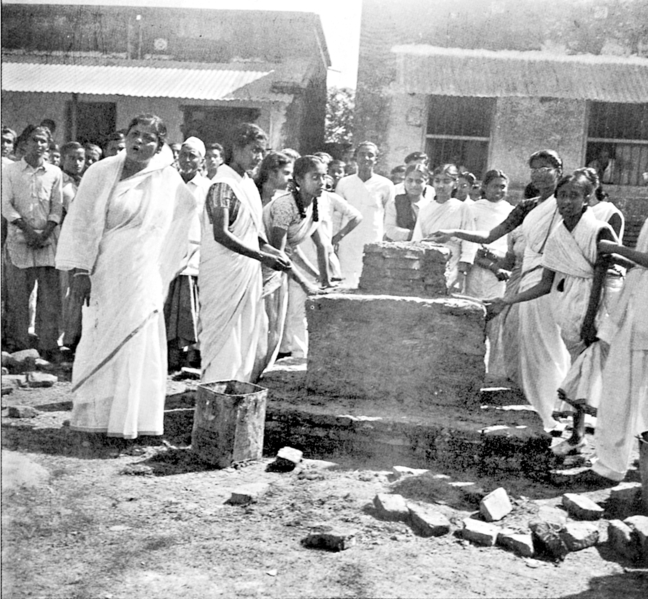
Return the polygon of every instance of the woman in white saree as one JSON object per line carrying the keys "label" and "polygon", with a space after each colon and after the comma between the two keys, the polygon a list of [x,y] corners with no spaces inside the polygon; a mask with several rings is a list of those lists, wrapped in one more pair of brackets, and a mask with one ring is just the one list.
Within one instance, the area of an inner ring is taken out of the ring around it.
{"label": "woman in white saree", "polygon": [[[511,232],[521,224],[526,245],[524,254],[520,286],[521,291],[528,289],[540,281],[542,272],[542,258],[546,242],[550,234],[561,222],[554,194],[557,183],[562,173],[562,160],[555,151],[547,149],[536,152],[529,159],[532,181],[540,196],[522,201],[513,209],[505,220],[489,231],[477,231],[443,230],[433,236],[433,241],[444,242],[454,237],[476,243],[488,244]],[[544,296],[519,305],[519,373],[525,396],[541,418],[545,430],[552,431],[560,425],[553,417],[553,411],[557,406],[556,391],[568,371],[569,365],[569,355],[562,340],[554,317],[550,296]]]}
{"label": "woman in white saree", "polygon": [[597,329],[607,313],[608,306],[604,291],[607,261],[598,259],[597,244],[603,240],[617,242],[616,235],[606,222],[598,221],[587,204],[598,185],[596,174],[584,169],[562,178],[556,189],[557,205],[562,222],[550,235],[543,254],[540,281],[510,298],[505,298],[493,303],[503,305],[527,302],[544,296],[552,299],[553,313],[563,341],[571,357],[572,367],[567,378],[559,383],[560,397],[575,407],[573,431],[571,437],[553,448],[555,454],[564,455],[577,450],[585,444],[584,436],[585,424],[583,407],[575,400],[587,400],[590,405],[597,406],[600,393],[600,377],[607,350],[597,343]]}
{"label": "woman in white saree", "polygon": [[188,231],[195,209],[195,201],[172,164],[173,158],[165,144],[166,127],[158,116],[141,114],[130,123],[126,140],[126,151],[94,164],[84,176],[61,233],[56,262],[57,269],[72,271],[72,292],[80,303],[84,303],[82,333],[73,368],[72,391],[74,396],[71,429],[131,439],[141,435],[162,435],[167,369],[163,305],[170,281],[177,275],[188,252]]}
{"label": "woman in white saree", "polygon": [[257,356],[267,339],[267,319],[263,308],[261,264],[272,270],[285,270],[292,267],[288,258],[267,243],[262,222],[262,205],[258,190],[250,174],[261,162],[267,141],[267,135],[255,124],[242,124],[236,132],[229,164],[220,166],[208,193],[202,227],[199,279],[200,324],[199,340],[201,345],[203,382],[227,380],[256,381],[261,372]]}

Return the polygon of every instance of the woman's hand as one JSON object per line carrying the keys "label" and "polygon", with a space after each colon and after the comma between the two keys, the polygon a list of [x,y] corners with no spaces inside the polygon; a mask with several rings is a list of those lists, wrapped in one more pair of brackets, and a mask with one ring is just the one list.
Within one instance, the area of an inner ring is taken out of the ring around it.
{"label": "woman's hand", "polygon": [[598,340],[596,327],[593,322],[589,322],[586,320],[583,324],[581,328],[580,335],[582,340],[586,346],[589,346]]}
{"label": "woman's hand", "polygon": [[491,300],[485,300],[484,303],[487,309],[487,313],[491,318],[496,316],[502,312],[509,304],[502,298],[495,298]]}
{"label": "woman's hand", "polygon": [[85,273],[75,273],[72,275],[71,294],[74,300],[81,304],[89,305],[91,290],[91,280],[89,274]]}
{"label": "woman's hand", "polygon": [[603,254],[609,254],[614,253],[618,250],[619,245],[610,241],[602,240],[598,242],[598,251]]}
{"label": "woman's hand", "polygon": [[290,260],[282,251],[276,254],[263,253],[260,260],[263,265],[274,270],[281,271],[287,271],[292,268],[292,264]]}
{"label": "woman's hand", "polygon": [[511,273],[509,271],[499,268],[494,268],[492,271],[495,276],[497,277],[498,281],[508,281],[510,277]]}
{"label": "woman's hand", "polygon": [[441,244],[447,243],[451,240],[452,236],[451,232],[446,230],[440,230],[434,233],[433,233],[423,241],[428,241]]}

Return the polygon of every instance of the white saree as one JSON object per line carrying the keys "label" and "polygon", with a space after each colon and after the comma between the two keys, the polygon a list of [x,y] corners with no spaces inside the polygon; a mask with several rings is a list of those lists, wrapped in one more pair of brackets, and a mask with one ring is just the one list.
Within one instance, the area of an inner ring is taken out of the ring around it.
{"label": "white saree", "polygon": [[[496,275],[491,271],[474,264],[469,273],[466,280],[466,294],[479,299],[492,299],[502,297],[506,290],[506,282],[498,280]],[[475,229],[479,231],[489,231],[505,220],[514,207],[504,199],[496,202],[492,202],[486,199],[482,199],[475,202],[470,206],[475,220]],[[506,255],[508,247],[508,235],[504,235],[499,239],[485,246],[491,253],[501,259]]]}
{"label": "white saree", "polygon": [[[634,436],[648,430],[648,311],[645,306],[648,295],[648,269],[638,265],[628,271],[623,291],[599,329],[599,338],[609,343],[609,353],[603,373],[602,393],[594,439],[597,457],[592,469],[599,474],[613,480],[622,481],[627,471],[635,442]],[[641,229],[636,247],[637,251],[648,252],[648,220]]]}
{"label": "white saree", "polygon": [[[589,406],[589,414],[594,414],[600,398],[602,369],[608,350],[604,343],[596,342],[587,347],[581,339],[581,330],[587,310],[593,283],[594,269],[597,258],[597,241],[601,229],[608,229],[612,236],[616,237],[607,224],[597,219],[588,208],[572,232],[561,224],[549,237],[542,265],[556,273],[552,290],[554,298],[554,313],[562,338],[571,357],[572,365],[559,387],[567,402],[573,405]],[[604,287],[602,291],[594,324],[598,329],[608,310],[608,300]]]}
{"label": "white saree", "polygon": [[[553,299],[551,293],[534,300],[520,303],[519,313],[520,351],[520,378],[525,396],[541,418],[545,429],[550,430],[557,425],[552,415],[557,403],[557,390],[568,370],[570,362],[569,355],[562,340],[553,310]],[[526,242],[520,286],[520,292],[532,287],[541,280],[543,255],[546,244],[551,233],[562,221],[558,211],[555,197],[551,196],[542,202],[527,215],[522,225],[522,229]]]}
{"label": "white saree", "polygon": [[[202,220],[202,227],[199,276],[200,326],[199,337],[202,359],[202,382],[210,382],[233,379],[245,382],[255,381],[259,373],[255,371],[255,359],[259,343],[265,338],[267,330],[267,321],[263,310],[261,265],[259,261],[237,253],[215,241],[210,218],[205,214]],[[223,182],[230,186],[240,203],[237,217],[230,229],[244,244],[259,249],[259,237],[264,238],[261,212],[262,204],[255,184],[247,174],[242,177],[229,166],[222,165],[212,183]]]}
{"label": "white saree", "polygon": [[[430,236],[435,232],[441,229],[458,229],[469,231],[475,231],[475,222],[472,207],[454,197],[442,203],[433,200],[421,208],[412,236],[412,241],[420,241]],[[459,272],[458,268],[459,262],[473,263],[475,253],[477,248],[476,244],[464,241],[454,237],[444,245],[452,252],[446,268],[446,281],[449,289],[458,281]]]}
{"label": "white saree", "polygon": [[139,434],[160,435],[163,431],[163,413],[166,388],[166,339],[163,314],[163,305],[169,284],[182,268],[182,262],[188,252],[188,231],[195,209],[194,199],[175,169],[171,166],[172,154],[165,147],[142,172],[120,181],[125,153],[97,162],[85,174],[62,230],[57,253],[57,268],[64,270],[79,268],[91,271],[90,306],[83,308],[82,336],[77,349],[72,378],[73,406],[71,429],[90,432],[104,432],[111,436],[134,438]]}

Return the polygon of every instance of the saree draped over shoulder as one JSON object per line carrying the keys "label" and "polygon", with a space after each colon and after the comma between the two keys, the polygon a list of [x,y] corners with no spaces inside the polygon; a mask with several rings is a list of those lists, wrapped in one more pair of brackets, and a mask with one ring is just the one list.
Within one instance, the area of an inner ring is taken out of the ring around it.
{"label": "saree draped over shoulder", "polygon": [[[607,224],[598,220],[588,209],[571,232],[562,224],[554,231],[548,241],[543,261],[544,266],[556,273],[552,290],[554,297],[554,312],[561,336],[571,357],[572,364],[560,388],[565,399],[572,405],[590,406],[590,414],[599,405],[602,367],[607,353],[607,346],[598,341],[587,348],[581,338],[580,333],[588,306],[593,283],[594,269],[597,257],[597,241],[601,229],[608,229],[612,235],[616,237]],[[603,288],[594,325],[598,328],[608,309],[608,299]]]}
{"label": "saree draped over shoulder", "polygon": [[[261,265],[258,261],[230,250],[215,240],[210,220],[205,213],[202,222],[199,278],[200,314],[199,340],[201,345],[203,382],[234,379],[246,382],[254,381],[258,373],[254,373],[255,359],[259,344],[267,334],[267,321],[263,310]],[[229,166],[222,165],[212,183],[225,183],[230,186],[240,203],[236,219],[230,228],[231,232],[245,244],[259,250],[259,237],[264,238],[262,219],[262,206],[258,191],[251,178],[246,175],[242,177]]]}
{"label": "saree draped over shoulder", "polygon": [[188,231],[195,209],[194,199],[171,164],[171,152],[166,148],[140,173],[120,181],[125,157],[124,153],[97,163],[86,172],[62,229],[57,255],[57,269],[68,270],[75,268],[86,269],[91,273],[90,305],[83,308],[82,334],[73,369],[72,390],[75,399],[70,427],[76,430],[106,433],[110,436],[134,438],[139,434],[160,435],[163,431],[163,411],[166,388],[166,339],[163,314],[163,305],[169,284],[177,274],[188,251]]}
{"label": "saree draped over shoulder", "polygon": [[[519,314],[520,348],[520,378],[525,396],[541,418],[545,429],[553,429],[556,424],[552,414],[557,402],[557,390],[567,373],[570,362],[569,355],[560,334],[553,310],[552,293],[533,300],[520,303]],[[522,225],[522,231],[526,242],[519,290],[524,291],[532,287],[540,281],[542,277],[544,251],[550,234],[563,221],[558,213],[555,196],[551,196],[540,203],[525,218]]]}
{"label": "saree draped over shoulder", "polygon": [[[495,274],[486,269],[474,264],[467,277],[466,284],[466,294],[479,299],[491,299],[503,296],[506,290],[506,282],[498,280]],[[494,228],[507,218],[513,207],[510,203],[503,199],[497,202],[492,202],[486,199],[475,201],[471,207],[475,220],[475,229],[479,231],[488,231]],[[485,246],[489,252],[501,259],[506,255],[508,247],[508,235],[504,235],[499,239]]]}
{"label": "saree draped over shoulder", "polygon": [[[421,208],[412,236],[412,241],[419,241],[428,237],[440,229],[460,229],[468,231],[475,231],[475,222],[472,207],[454,197],[442,203],[433,200]],[[446,268],[446,280],[448,288],[452,287],[457,281],[459,274],[459,261],[473,263],[477,245],[454,237],[444,245],[452,252]]]}
{"label": "saree draped over shoulder", "polygon": [[[258,369],[260,374],[273,364],[280,349],[286,328],[290,305],[292,301],[293,321],[299,320],[301,314],[305,318],[303,307],[305,296],[300,286],[294,281],[290,280],[288,273],[279,271],[275,271],[263,267],[265,309],[268,320],[268,331],[267,342],[258,355]],[[294,253],[294,249],[307,239],[311,237],[318,228],[320,223],[313,220],[313,203],[305,209],[306,216],[302,219],[297,212],[287,229],[287,237],[285,251],[287,255],[299,265],[299,259]],[[274,216],[276,207],[294,202],[291,194],[284,194],[273,199],[263,210],[263,219],[266,233],[269,237],[274,225]],[[304,329],[299,337],[301,341],[300,346],[303,351],[307,351],[307,342]],[[296,329],[301,329],[306,327],[300,327],[298,322]]]}
{"label": "saree draped over shoulder", "polygon": [[[635,435],[648,431],[648,311],[645,306],[648,295],[648,269],[638,265],[628,271],[623,291],[599,329],[599,338],[609,343],[609,354],[604,368],[601,400],[598,411],[597,425],[594,438],[597,456],[593,468],[597,473],[617,481],[623,480],[628,469],[635,441]],[[643,225],[636,246],[637,251],[648,252],[648,220]]]}

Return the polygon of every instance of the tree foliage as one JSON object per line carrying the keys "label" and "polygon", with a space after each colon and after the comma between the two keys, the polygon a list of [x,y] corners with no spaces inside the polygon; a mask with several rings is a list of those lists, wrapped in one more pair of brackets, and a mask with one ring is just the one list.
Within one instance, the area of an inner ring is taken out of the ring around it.
{"label": "tree foliage", "polygon": [[339,88],[335,87],[328,90],[326,113],[325,138],[327,143],[352,143],[353,139],[353,128],[355,101],[355,90],[348,88]]}

